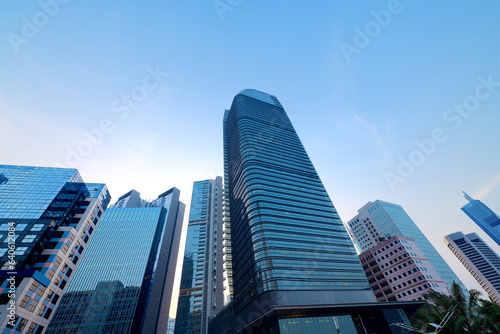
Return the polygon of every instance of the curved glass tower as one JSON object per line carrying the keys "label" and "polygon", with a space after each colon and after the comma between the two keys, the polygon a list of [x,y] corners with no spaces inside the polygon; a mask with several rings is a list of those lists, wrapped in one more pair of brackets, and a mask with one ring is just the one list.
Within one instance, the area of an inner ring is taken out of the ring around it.
{"label": "curved glass tower", "polygon": [[226,234],[231,246],[225,256],[231,259],[232,277],[233,309],[237,311],[254,300],[258,296],[272,291],[271,303],[285,305],[370,302],[375,301],[352,243],[337,213],[335,208],[284,109],[276,97],[256,90],[247,89],[239,93],[234,99],[230,110],[226,110],[224,121],[224,145],[226,201],[230,210],[226,224]]}

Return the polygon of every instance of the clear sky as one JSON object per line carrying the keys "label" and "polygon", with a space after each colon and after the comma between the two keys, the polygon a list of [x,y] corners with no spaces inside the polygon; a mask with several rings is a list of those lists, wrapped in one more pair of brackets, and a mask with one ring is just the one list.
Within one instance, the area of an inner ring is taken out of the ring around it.
{"label": "clear sky", "polygon": [[318,1],[314,2],[226,0],[107,2],[64,0],[21,1],[7,0],[0,3],[0,163],[78,168],[86,182],[105,182],[115,200],[133,187],[149,200],[173,186],[180,188],[182,201],[189,205],[193,181],[222,176],[222,120],[224,109],[229,108],[234,95],[248,87],[276,95],[285,108],[344,222],[352,218],[364,203],[377,199],[401,204],[468,288],[481,288],[441,241],[448,232],[478,232],[498,253],[500,249],[459,209],[466,202],[461,193],[463,189],[500,214],[500,55],[498,1]]}

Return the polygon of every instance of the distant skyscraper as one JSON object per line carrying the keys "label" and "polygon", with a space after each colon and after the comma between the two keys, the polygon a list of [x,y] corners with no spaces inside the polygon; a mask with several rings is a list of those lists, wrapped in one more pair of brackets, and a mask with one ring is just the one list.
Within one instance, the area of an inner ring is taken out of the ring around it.
{"label": "distant skyscraper", "polygon": [[415,240],[415,242],[437,271],[446,284],[450,287],[454,281],[466,290],[464,285],[409,216],[401,206],[379,200],[373,202],[369,202],[358,210],[358,215],[348,222],[349,231],[355,242],[356,246],[362,252],[372,248],[376,246],[387,238],[398,235]]}
{"label": "distant skyscraper", "polygon": [[167,329],[170,304],[184,210],[184,204],[179,201],[180,190],[173,188],[158,196],[155,201],[148,203],[148,207],[134,207],[134,205],[142,205],[142,201],[129,201],[126,207],[109,208],[104,215],[87,253],[62,299],[60,308],[56,313],[46,333],[112,334],[141,333],[166,333]]}
{"label": "distant skyscraper", "polygon": [[0,253],[1,259],[0,284],[0,332],[5,333],[42,333],[46,328],[77,266],[110,199],[106,185],[85,183],[76,169],[35,167],[0,165]]}
{"label": "distant skyscraper", "polygon": [[464,191],[465,198],[470,202],[461,208],[463,212],[467,214],[471,219],[499,245],[500,245],[500,217],[487,206],[479,200],[475,200],[468,195]]}
{"label": "distant skyscraper", "polygon": [[[364,326],[366,331],[391,332],[380,306],[376,303],[353,245],[320,179],[285,111],[276,96],[249,89],[239,93],[234,99],[230,110],[226,110],[224,118],[225,201],[226,266],[229,262],[228,275],[232,276],[232,304],[217,315],[209,327],[215,333],[248,333],[252,332],[273,333],[305,333],[304,328],[313,333],[340,331],[344,333],[355,333]],[[368,307],[362,310],[360,304]],[[370,307],[370,317],[366,312]]]}
{"label": "distant skyscraper", "polygon": [[424,294],[428,293],[430,289],[444,293],[448,293],[447,286],[430,262],[425,256],[413,239],[396,235],[363,252],[359,256],[373,292],[378,301],[384,301],[399,300],[403,301],[416,300],[424,300]]}
{"label": "distant skyscraper", "polygon": [[465,235],[461,232],[457,232],[448,235],[444,238],[444,242],[460,261],[474,277],[488,294],[496,303],[500,304],[500,256],[493,251],[476,233],[472,233]]}
{"label": "distant skyscraper", "polygon": [[145,200],[141,199],[140,194],[137,190],[132,190],[120,197],[117,202],[110,206],[110,208],[132,207],[147,207],[151,206],[151,204]]}
{"label": "distant skyscraper", "polygon": [[207,180],[194,183],[191,202],[183,268],[182,272],[178,306],[175,324],[175,334],[207,334],[208,321],[224,307],[223,265],[222,192],[222,178],[218,177],[214,180]]}

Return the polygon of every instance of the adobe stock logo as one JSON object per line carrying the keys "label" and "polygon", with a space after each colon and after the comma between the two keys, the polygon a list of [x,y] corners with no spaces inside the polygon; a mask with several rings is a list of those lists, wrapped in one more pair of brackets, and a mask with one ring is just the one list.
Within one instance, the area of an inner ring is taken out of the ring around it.
{"label": "adobe stock logo", "polygon": [[398,0],[390,0],[387,5],[387,9],[383,9],[378,11],[372,10],[370,13],[373,19],[369,21],[364,25],[363,29],[357,26],[353,27],[355,33],[352,44],[342,42],[339,46],[347,62],[350,63],[354,54],[360,55],[361,51],[370,45],[371,41],[381,33],[382,29],[387,27],[391,23],[393,16],[402,12],[403,8]]}
{"label": "adobe stock logo", "polygon": [[212,4],[215,10],[219,17],[220,21],[224,21],[224,16],[227,11],[231,12],[244,1],[242,0],[214,0]]}
{"label": "adobe stock logo", "polygon": [[[406,156],[399,155],[399,165],[395,171],[386,171],[384,175],[389,188],[394,191],[397,184],[406,182],[405,180],[413,175],[418,167],[423,165],[427,159],[437,151],[439,145],[447,141],[448,137],[445,129],[440,127],[432,130],[429,137],[421,140],[417,138],[414,142],[417,147]],[[483,75],[478,77],[479,84],[476,87],[473,94],[466,96],[461,103],[455,103],[452,108],[447,109],[442,115],[443,121],[449,125],[452,130],[458,130],[462,125],[464,120],[470,117],[472,112],[477,111],[482,101],[487,100],[500,86],[500,81],[494,81],[490,73],[486,79]]]}
{"label": "adobe stock logo", "polygon": [[39,31],[49,23],[50,19],[55,17],[60,11],[60,5],[68,4],[71,0],[40,0],[38,4],[42,10],[36,12],[30,17],[23,16],[21,19],[22,25],[19,34],[8,32],[7,37],[11,46],[16,53],[20,51],[19,47],[24,44],[28,44],[29,41],[38,35]]}

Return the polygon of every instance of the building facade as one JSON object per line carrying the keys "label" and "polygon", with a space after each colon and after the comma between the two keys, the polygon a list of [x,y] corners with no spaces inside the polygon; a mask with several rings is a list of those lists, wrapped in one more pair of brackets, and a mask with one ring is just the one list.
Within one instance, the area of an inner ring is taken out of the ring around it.
{"label": "building facade", "polygon": [[109,208],[104,215],[87,253],[62,299],[61,304],[49,326],[47,333],[111,334],[140,333],[167,333],[168,319],[185,204],[179,201],[180,190],[172,188],[161,195],[147,207],[133,207],[142,201],[129,201],[126,207]]}
{"label": "building facade", "polygon": [[185,250],[175,327],[175,334],[207,334],[208,323],[224,306],[224,276],[223,255],[222,196],[223,190],[221,176],[215,179],[195,182],[193,188]]}
{"label": "building facade", "polygon": [[85,183],[76,169],[19,166],[0,165],[0,254],[1,258],[0,301],[0,333],[44,333],[77,267],[110,200],[110,196],[105,184],[95,184]]}
{"label": "building facade", "polygon": [[500,246],[500,217],[487,206],[480,201],[472,198],[464,192],[464,196],[470,202],[464,206],[460,209],[472,220],[490,237]]}
{"label": "building facade", "polygon": [[[225,232],[226,254],[226,265],[230,262],[228,272],[231,276],[232,302],[209,324],[213,333],[245,333],[252,332],[295,333],[307,328],[303,333],[320,333],[320,328],[337,329],[343,333],[357,333],[356,330],[364,327],[374,332],[391,332],[382,310],[375,300],[354,247],[336,210],[283,107],[275,96],[248,88],[236,95],[230,109],[225,112],[224,121],[225,199]],[[390,314],[402,314],[391,309]],[[375,318],[367,315],[368,309]]]}
{"label": "building facade", "polygon": [[357,248],[362,252],[375,247],[380,243],[394,236],[401,236],[413,239],[423,254],[430,262],[437,272],[450,288],[454,281],[461,286],[464,291],[467,291],[464,285],[421,231],[400,205],[378,200],[374,202],[369,202],[358,210],[358,214],[346,224]]}
{"label": "building facade", "polygon": [[396,301],[425,300],[424,295],[432,290],[448,294],[447,286],[430,262],[425,256],[413,239],[396,235],[370,249],[363,252],[359,256],[374,295],[378,301]]}
{"label": "building facade", "polygon": [[447,246],[473,276],[486,292],[491,299],[500,305],[500,256],[491,249],[476,233],[472,233],[465,235],[461,232],[457,232],[445,236],[444,241]]}

